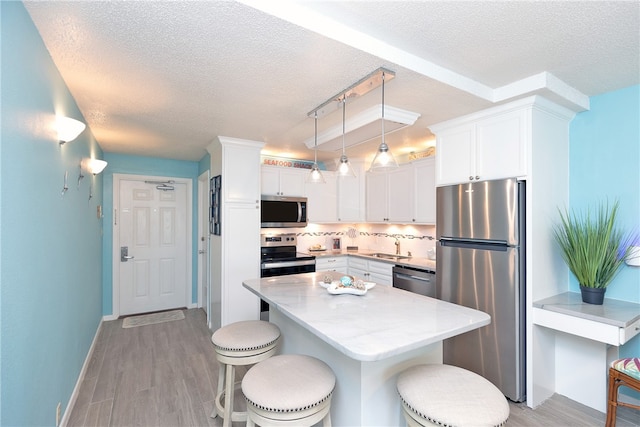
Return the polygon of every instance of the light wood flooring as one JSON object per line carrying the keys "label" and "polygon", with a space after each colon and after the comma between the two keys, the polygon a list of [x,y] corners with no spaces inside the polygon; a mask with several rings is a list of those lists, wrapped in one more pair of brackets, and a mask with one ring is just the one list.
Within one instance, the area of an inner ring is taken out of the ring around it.
{"label": "light wood flooring", "polygon": [[[121,320],[104,322],[76,402],[68,420],[68,426],[222,426],[220,418],[210,418],[218,376],[218,366],[210,339],[211,334],[206,325],[206,314],[200,309],[185,310],[185,319],[153,325],[123,329]],[[538,426],[604,426],[604,414],[559,395],[555,395],[533,411],[524,404],[511,403],[511,412],[507,427]],[[618,427],[640,426],[640,413],[627,408],[619,408],[618,413]],[[234,427],[244,425],[235,422]],[[239,405],[243,403],[238,395]]]}

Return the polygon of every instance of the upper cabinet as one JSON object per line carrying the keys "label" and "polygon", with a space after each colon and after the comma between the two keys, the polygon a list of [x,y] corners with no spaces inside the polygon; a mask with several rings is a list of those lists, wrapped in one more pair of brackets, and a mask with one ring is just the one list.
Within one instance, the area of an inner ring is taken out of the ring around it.
{"label": "upper cabinet", "polygon": [[414,187],[413,191],[415,215],[414,222],[425,224],[436,224],[436,200],[435,169],[435,158],[431,157],[423,160],[417,161],[413,164],[413,179]]}
{"label": "upper cabinet", "polygon": [[356,223],[365,221],[365,182],[364,173],[365,175],[364,161],[358,159],[350,161],[356,177],[337,177],[337,195],[338,201],[337,206],[338,208],[337,221],[344,223]]}
{"label": "upper cabinet", "polygon": [[330,171],[321,171],[326,183],[305,183],[305,195],[308,199],[307,210],[308,221],[314,223],[333,223],[337,222],[337,178],[334,172]]}
{"label": "upper cabinet", "polygon": [[366,221],[371,222],[396,223],[408,224],[415,223],[424,223],[431,224],[435,223],[435,161],[432,157],[409,164],[401,165],[399,168],[385,172],[368,173],[366,177]]}
{"label": "upper cabinet", "polygon": [[302,169],[286,168],[282,168],[274,166],[267,166],[263,165],[261,168],[261,194],[270,195],[302,197],[305,193],[305,181],[308,170]]}
{"label": "upper cabinet", "polygon": [[473,115],[429,127],[437,135],[437,145],[436,186],[514,177],[527,176],[527,147],[528,113],[526,109],[516,109],[493,114],[486,117]]}
{"label": "upper cabinet", "polygon": [[407,166],[403,166],[394,170],[383,172],[367,173],[366,178],[366,220],[369,222],[391,222],[408,223],[412,222],[414,216],[413,207],[413,183],[412,176],[413,172],[411,168]]}

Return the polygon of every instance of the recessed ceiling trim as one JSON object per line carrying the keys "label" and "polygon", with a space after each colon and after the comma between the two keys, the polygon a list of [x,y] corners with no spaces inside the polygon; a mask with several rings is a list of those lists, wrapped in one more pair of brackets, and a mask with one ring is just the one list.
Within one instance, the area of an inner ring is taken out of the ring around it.
{"label": "recessed ceiling trim", "polygon": [[[351,117],[345,122],[345,147],[351,147],[381,137],[382,104],[378,104]],[[408,126],[412,126],[420,116],[420,114],[391,106],[385,105],[384,109],[385,131],[385,136]],[[317,149],[323,151],[336,151],[342,149],[342,124],[332,127],[318,134]],[[304,141],[305,145],[310,149],[314,147],[315,141],[313,136]]]}

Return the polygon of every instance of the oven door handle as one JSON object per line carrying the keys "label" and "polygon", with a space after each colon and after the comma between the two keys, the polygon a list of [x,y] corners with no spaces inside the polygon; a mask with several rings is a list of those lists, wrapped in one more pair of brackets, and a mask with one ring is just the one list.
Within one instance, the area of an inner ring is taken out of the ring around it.
{"label": "oven door handle", "polygon": [[262,269],[278,268],[289,267],[293,267],[309,265],[315,265],[315,260],[307,260],[305,261],[300,261],[278,262],[274,262],[262,263],[261,266]]}

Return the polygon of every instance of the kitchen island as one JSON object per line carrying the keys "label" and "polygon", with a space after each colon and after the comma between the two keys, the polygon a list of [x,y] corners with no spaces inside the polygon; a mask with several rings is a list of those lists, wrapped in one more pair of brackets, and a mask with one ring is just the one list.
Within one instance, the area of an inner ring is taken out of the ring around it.
{"label": "kitchen island", "polygon": [[269,320],[280,327],[282,335],[279,353],[287,354],[294,353],[311,355],[324,361],[334,370],[337,380],[332,402],[332,421],[334,426],[379,426],[404,425],[395,384],[397,375],[408,367],[422,363],[442,363],[442,340],[490,324],[490,316],[479,311],[385,286],[376,286],[363,295],[332,295],[320,284],[327,275],[337,281],[343,274],[335,272],[316,272],[267,278],[244,280],[245,287],[270,304]]}

